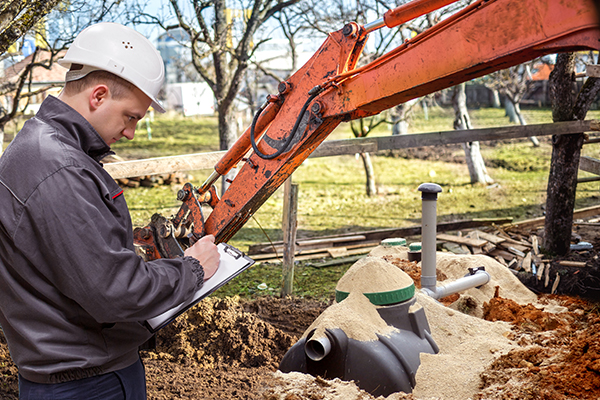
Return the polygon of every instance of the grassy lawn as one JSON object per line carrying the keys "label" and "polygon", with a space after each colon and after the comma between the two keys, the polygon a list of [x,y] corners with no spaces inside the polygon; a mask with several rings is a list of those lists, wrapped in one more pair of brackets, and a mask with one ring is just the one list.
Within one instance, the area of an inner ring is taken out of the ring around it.
{"label": "grassy lawn", "polygon": [[[543,215],[551,150],[549,138],[540,138],[542,145],[536,148],[527,140],[510,140],[499,143],[481,143],[483,156],[488,164],[488,173],[495,181],[494,185],[471,185],[466,164],[435,160],[425,160],[386,156],[373,156],[378,195],[370,197],[365,195],[365,181],[362,160],[353,156],[343,156],[309,159],[293,174],[293,181],[299,184],[298,237],[306,237],[347,231],[408,226],[420,224],[421,202],[417,187],[424,182],[436,182],[444,188],[438,199],[438,217],[439,221],[492,217],[512,217],[515,221]],[[177,118],[157,118],[152,125],[152,140],[149,140],[144,123],[140,124],[135,141],[118,143],[112,148],[124,158],[142,158],[219,150],[216,119],[187,119]],[[244,250],[253,243],[281,240],[282,192],[280,188],[235,236],[230,243]],[[170,187],[125,189],[135,227],[145,225],[155,211],[169,216],[179,207],[176,198],[177,186]],[[221,290],[220,294],[250,296],[278,293],[281,277],[281,267],[275,264],[259,264]],[[298,263],[295,276],[295,295],[330,298],[337,281],[349,265],[317,269],[306,263]],[[453,110],[436,107],[429,110],[428,119],[417,111],[410,123],[411,133],[451,130]],[[510,125],[502,109],[469,110],[473,126],[479,128]],[[578,185],[576,208],[598,204],[599,182]],[[551,122],[551,111],[543,109],[527,109],[523,111],[529,124]],[[349,126],[344,124],[331,134],[330,139],[351,138]],[[190,177],[192,183],[199,186],[211,171],[194,171]],[[585,145],[583,154],[598,157],[599,145]],[[378,136],[391,135],[386,128],[371,133]],[[458,147],[454,155],[456,159],[464,159],[464,152]],[[587,118],[600,118],[600,112],[592,111]],[[269,287],[262,291],[256,288],[262,282]]]}

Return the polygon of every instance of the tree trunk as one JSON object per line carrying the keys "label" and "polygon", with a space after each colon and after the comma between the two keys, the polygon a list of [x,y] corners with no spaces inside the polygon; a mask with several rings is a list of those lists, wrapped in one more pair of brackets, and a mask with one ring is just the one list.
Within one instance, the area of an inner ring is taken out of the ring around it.
{"label": "tree trunk", "polygon": [[[552,139],[553,149],[547,189],[546,212],[543,248],[550,253],[560,255],[564,255],[569,252],[572,231],[573,211],[575,203],[579,160],[584,137],[583,133],[568,135],[555,135]],[[600,90],[600,81],[595,78],[588,78],[576,100],[574,96],[574,84],[573,79],[575,68],[575,54],[571,53],[558,54],[555,68],[550,75],[550,92],[551,96],[554,122],[585,119],[588,110]]]}
{"label": "tree trunk", "polygon": [[[232,110],[231,104],[229,107],[221,106],[218,110],[218,125],[220,141],[220,150],[227,150],[231,148],[237,139],[236,125]],[[237,171],[234,167],[229,173],[225,174],[222,178],[221,195],[223,195],[229,186],[231,181],[235,178]]]}
{"label": "tree trunk", "polygon": [[408,117],[408,112],[409,106],[405,103],[403,103],[393,108],[392,113],[392,135],[400,135],[408,133],[408,123],[407,119]]}
{"label": "tree trunk", "polygon": [[[363,162],[363,166],[365,170],[366,184],[366,192],[367,196],[372,196],[376,194],[376,190],[373,165],[371,161],[370,154],[361,152],[360,156]],[[354,137],[359,138],[366,137],[369,133],[370,127],[365,125],[365,119],[358,119],[358,127],[355,122],[356,121],[351,121],[350,125]]]}
{"label": "tree trunk", "polygon": [[366,177],[366,192],[367,196],[372,196],[376,195],[376,189],[374,175],[374,171],[370,156],[368,152],[361,152],[360,155],[362,159],[365,171]]}
{"label": "tree trunk", "polygon": [[504,105],[505,111],[505,115],[509,118],[509,122],[514,123],[518,122],[518,117],[516,113],[514,103],[507,97],[509,96],[505,96]]}
{"label": "tree trunk", "polygon": [[[544,236],[544,249],[552,254],[564,255],[569,252],[572,226],[574,203],[576,192],[576,180],[581,144],[583,140],[583,134],[574,134],[563,137],[556,135],[552,137],[553,148],[547,190],[546,212]],[[554,69],[550,75],[550,88],[554,122],[563,121],[569,121],[573,119],[573,82],[572,77],[575,66],[575,53],[557,54],[557,61]]]}
{"label": "tree trunk", "polygon": [[494,89],[490,89],[492,94],[492,107],[495,108],[501,108],[501,103],[500,96],[498,90]]}
{"label": "tree trunk", "polygon": [[[519,122],[519,124],[524,126],[528,124],[527,123],[524,118],[520,109],[520,107],[519,102],[514,101],[507,97],[507,101],[511,103],[514,114],[515,121],[511,121],[514,122]],[[528,138],[530,139],[535,148],[540,146],[539,140],[534,136]]]}
{"label": "tree trunk", "polygon": [[[479,149],[479,142],[463,143],[463,148],[465,152],[466,160],[470,176],[471,183],[483,183],[485,184],[493,182],[487,173],[485,165]],[[470,129],[472,128],[466,102],[465,83],[455,86],[452,99],[455,113],[454,129]]]}

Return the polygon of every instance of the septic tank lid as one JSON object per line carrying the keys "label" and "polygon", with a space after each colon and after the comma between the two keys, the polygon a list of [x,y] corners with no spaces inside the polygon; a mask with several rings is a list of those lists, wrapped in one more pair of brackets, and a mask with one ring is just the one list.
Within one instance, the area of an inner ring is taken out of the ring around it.
{"label": "septic tank lid", "polygon": [[[370,293],[363,293],[370,301],[373,305],[389,305],[404,302],[414,297],[415,289],[414,283],[409,286],[404,288],[391,291]],[[335,299],[338,303],[344,300],[349,294],[349,292],[340,291],[336,289],[335,293],[336,295]]]}
{"label": "septic tank lid", "polygon": [[406,246],[407,242],[405,238],[388,238],[381,241],[380,244],[385,247],[404,246]]}

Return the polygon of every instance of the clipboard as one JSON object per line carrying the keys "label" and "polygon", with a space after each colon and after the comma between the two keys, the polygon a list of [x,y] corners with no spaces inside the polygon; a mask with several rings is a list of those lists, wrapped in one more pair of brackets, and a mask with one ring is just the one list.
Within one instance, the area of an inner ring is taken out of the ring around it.
{"label": "clipboard", "polygon": [[145,321],[144,324],[149,331],[154,333],[163,328],[183,313],[209,295],[230,281],[256,262],[244,254],[244,253],[232,246],[225,243],[219,243],[217,247],[221,257],[219,267],[215,273],[211,278],[204,282],[203,286],[196,292],[192,299],[172,308],[161,314]]}

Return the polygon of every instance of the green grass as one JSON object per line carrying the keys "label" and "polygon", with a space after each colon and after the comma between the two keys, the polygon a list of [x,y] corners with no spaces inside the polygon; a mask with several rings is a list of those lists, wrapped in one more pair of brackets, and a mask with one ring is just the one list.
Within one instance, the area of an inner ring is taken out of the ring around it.
{"label": "green grass", "polygon": [[[510,140],[497,143],[482,143],[482,155],[489,164],[488,173],[495,181],[495,186],[471,185],[466,164],[385,156],[372,156],[378,195],[370,197],[365,195],[365,178],[361,160],[353,156],[343,156],[309,159],[293,174],[293,181],[299,184],[298,237],[306,237],[357,230],[410,226],[420,224],[421,202],[417,187],[424,182],[436,182],[444,188],[438,199],[438,220],[443,221],[483,217],[512,217],[515,221],[542,215],[552,148],[546,137],[541,139],[542,145],[536,149],[528,140]],[[143,158],[218,150],[217,124],[215,119],[157,118],[152,125],[152,140],[148,139],[145,123],[140,124],[135,140],[116,144],[113,149],[124,158]],[[281,187],[229,242],[245,251],[253,243],[281,240],[282,191]],[[169,216],[177,210],[176,193],[180,185],[125,190],[134,226],[146,225],[154,211]],[[278,294],[281,283],[281,266],[277,264],[259,263],[219,291],[217,295],[239,295],[245,297]],[[336,282],[350,265],[342,265],[318,269],[307,262],[297,263],[295,274],[294,295],[327,299],[332,298]],[[430,109],[427,121],[420,110],[413,117],[409,126],[413,133],[451,130],[454,111],[437,107]],[[501,109],[470,110],[473,127],[478,128],[511,125]],[[576,208],[598,204],[599,182],[580,184],[577,191]],[[551,122],[551,112],[544,109],[525,109],[524,114],[529,124]],[[343,124],[331,134],[330,139],[343,139],[352,137],[348,124]],[[190,178],[194,185],[200,185],[211,171],[195,171]],[[584,153],[598,158],[599,145],[584,146]],[[371,134],[379,136],[392,134],[385,128],[380,128]],[[600,111],[589,112],[588,118],[600,118]],[[464,152],[459,148],[454,155],[459,159],[464,158]],[[257,289],[261,283],[267,283],[267,290]]]}
{"label": "green grass", "polygon": [[145,118],[138,125],[134,140],[130,141],[122,139],[111,147],[120,157],[128,159],[140,159],[161,156],[180,155],[219,150],[218,129],[217,118],[197,118],[193,117],[187,118],[177,116],[168,118],[157,117],[150,125],[150,134],[149,136]]}

